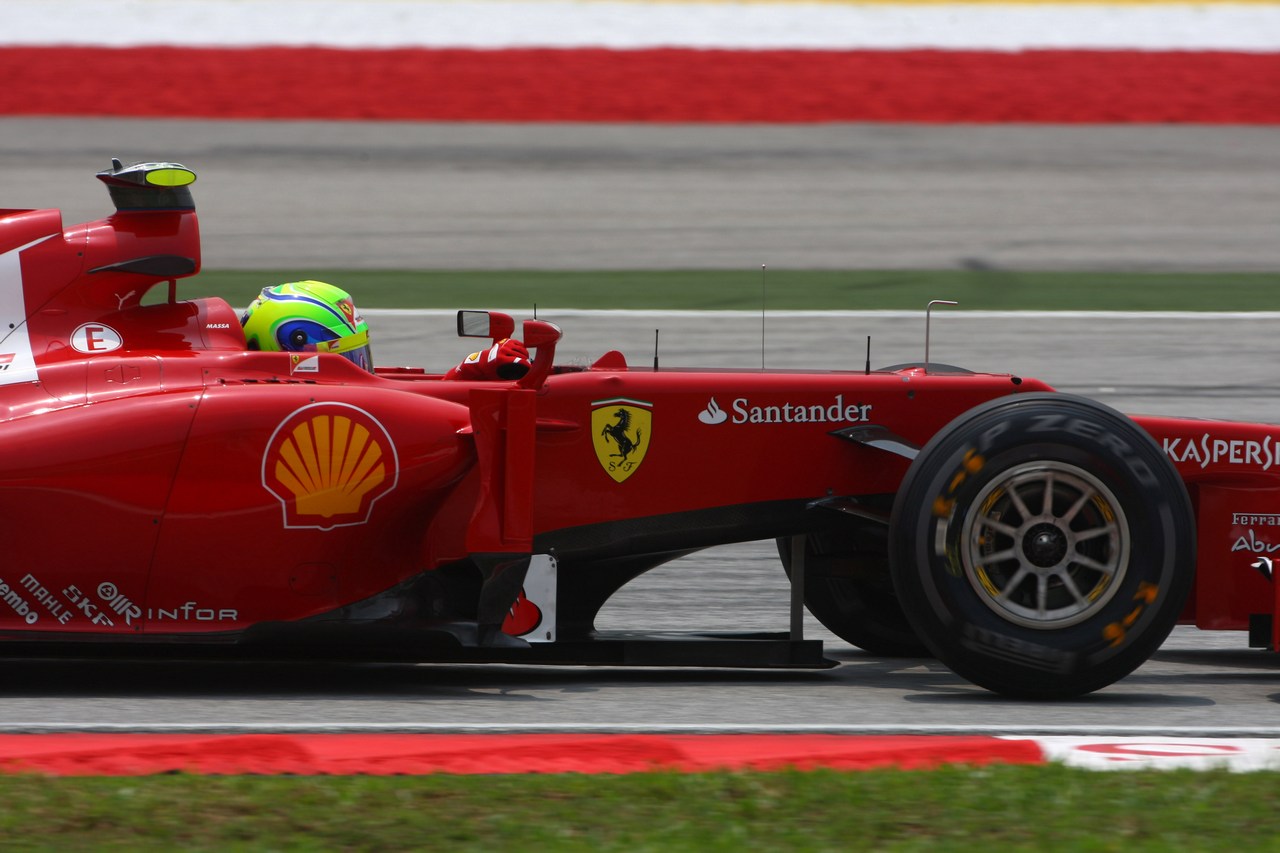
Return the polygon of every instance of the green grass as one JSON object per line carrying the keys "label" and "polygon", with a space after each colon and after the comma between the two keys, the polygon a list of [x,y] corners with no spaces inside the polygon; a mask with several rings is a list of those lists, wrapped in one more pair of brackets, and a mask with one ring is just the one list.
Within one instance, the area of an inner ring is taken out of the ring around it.
{"label": "green grass", "polygon": [[1060,767],[992,767],[914,771],[645,774],[616,776],[226,777],[170,776],[65,779],[11,776],[0,779],[0,833],[6,849],[104,850],[478,850],[561,851],[926,850],[1066,850],[1107,851],[1280,850],[1280,813],[1274,801],[1280,774],[1175,771],[1095,772]]}
{"label": "green grass", "polygon": [[921,310],[932,299],[956,300],[959,310],[1163,310],[1280,311],[1280,273],[1162,273],[1022,272],[979,270],[893,271],[768,270],[652,271],[445,271],[303,270],[209,271],[179,286],[182,296],[220,295],[236,306],[245,306],[263,286],[310,277],[338,284],[353,293],[359,306],[369,308],[538,308],[759,310],[763,301],[768,309]]}

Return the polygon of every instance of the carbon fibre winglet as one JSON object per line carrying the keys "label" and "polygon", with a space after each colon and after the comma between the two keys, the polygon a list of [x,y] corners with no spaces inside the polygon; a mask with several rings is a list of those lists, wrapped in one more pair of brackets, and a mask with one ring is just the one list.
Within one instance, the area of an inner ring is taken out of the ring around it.
{"label": "carbon fibre winglet", "polygon": [[888,510],[855,496],[834,496],[813,501],[806,505],[808,509],[823,509],[838,512],[883,525],[888,525],[890,520],[890,514]]}
{"label": "carbon fibre winglet", "polygon": [[881,426],[875,425],[858,425],[832,431],[831,434],[849,441],[898,455],[909,460],[914,460],[920,451],[919,446]]}

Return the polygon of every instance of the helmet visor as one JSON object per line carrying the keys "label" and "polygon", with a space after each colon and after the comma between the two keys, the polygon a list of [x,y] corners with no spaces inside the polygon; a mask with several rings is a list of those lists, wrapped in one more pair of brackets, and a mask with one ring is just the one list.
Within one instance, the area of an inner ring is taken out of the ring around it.
{"label": "helmet visor", "polygon": [[372,373],[374,369],[369,342],[369,337],[367,328],[353,334],[332,340],[316,342],[315,346],[316,352],[326,352],[340,354],[360,367]]}
{"label": "helmet visor", "polygon": [[343,357],[351,361],[368,372],[373,373],[374,369],[370,346],[366,344],[365,346],[339,353]]}

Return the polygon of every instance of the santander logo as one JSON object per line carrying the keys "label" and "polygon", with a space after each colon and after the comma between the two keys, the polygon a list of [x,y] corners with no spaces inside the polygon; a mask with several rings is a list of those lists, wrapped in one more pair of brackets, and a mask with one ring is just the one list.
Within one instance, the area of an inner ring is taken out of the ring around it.
{"label": "santander logo", "polygon": [[699,413],[698,418],[703,424],[718,424],[723,422],[727,419],[728,415],[717,403],[713,396],[705,409]]}
{"label": "santander logo", "polygon": [[842,392],[822,403],[771,402],[763,405],[753,404],[748,397],[739,397],[732,400],[729,413],[721,408],[714,397],[697,416],[702,423],[712,425],[728,422],[732,424],[765,424],[858,423],[870,421],[873,404],[859,402],[847,403]]}

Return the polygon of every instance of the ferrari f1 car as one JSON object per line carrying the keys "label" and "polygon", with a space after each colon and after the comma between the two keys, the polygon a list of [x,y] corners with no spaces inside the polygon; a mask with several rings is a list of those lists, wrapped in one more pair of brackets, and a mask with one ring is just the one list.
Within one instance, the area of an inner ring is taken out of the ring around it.
{"label": "ferrari f1 car", "polygon": [[[616,350],[583,367],[555,364],[560,328],[526,319],[518,334],[534,354],[531,370],[517,381],[453,381],[416,367],[361,368],[337,354],[248,350],[237,312],[221,298],[179,298],[177,281],[199,272],[200,249],[190,170],[173,163],[115,163],[101,174],[117,210],[105,219],[64,229],[59,210],[0,210],[0,415],[6,448],[0,458],[0,511],[7,537],[0,572],[0,638],[12,652],[221,654],[580,665],[826,667],[821,643],[802,637],[802,604],[836,635],[877,654],[932,654],[975,684],[1015,697],[1067,697],[1107,686],[1148,659],[1180,619],[1206,628],[1248,630],[1252,644],[1276,649],[1280,639],[1271,555],[1280,549],[1280,431],[1268,425],[1125,416],[1088,399],[1056,393],[1041,381],[922,363],[852,371],[683,370],[632,365]],[[768,635],[613,636],[594,627],[603,602],[639,574],[700,548],[774,538],[792,587],[790,630]],[[517,333],[507,314],[463,310],[459,334],[498,340]]]}

